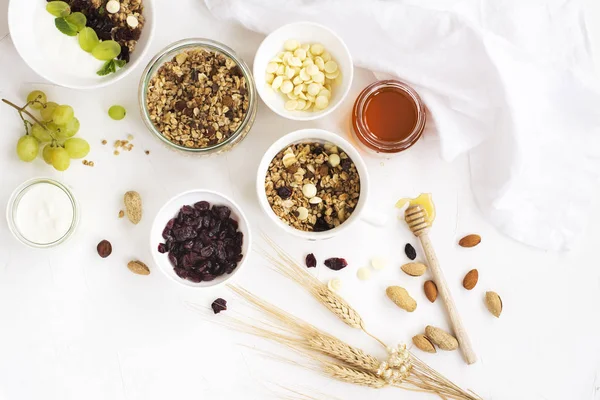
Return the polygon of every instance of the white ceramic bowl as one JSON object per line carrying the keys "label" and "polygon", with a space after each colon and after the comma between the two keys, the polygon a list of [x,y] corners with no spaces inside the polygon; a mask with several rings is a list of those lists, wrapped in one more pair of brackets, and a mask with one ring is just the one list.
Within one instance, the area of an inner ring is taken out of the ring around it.
{"label": "white ceramic bowl", "polygon": [[[175,282],[188,287],[203,288],[213,287],[221,285],[228,281],[242,269],[250,253],[252,240],[250,228],[249,224],[245,215],[239,206],[232,200],[226,196],[216,192],[209,190],[198,189],[185,192],[179,194],[170,199],[158,212],[154,219],[151,229],[150,236],[150,246],[153,258],[155,263],[164,274]],[[164,242],[162,233],[168,221],[177,215],[182,206],[187,205],[192,205],[202,200],[207,201],[212,205],[223,205],[228,206],[231,210],[231,218],[235,219],[239,225],[238,229],[244,234],[242,250],[243,258],[238,264],[235,270],[230,274],[225,274],[217,278],[212,281],[195,283],[181,278],[176,274],[173,267],[168,258],[168,253],[161,254],[158,250],[158,245]]]}
{"label": "white ceramic bowl", "polygon": [[[292,132],[277,140],[266,152],[262,159],[258,169],[256,186],[259,202],[267,215],[276,225],[286,232],[298,237],[310,240],[318,240],[330,238],[348,229],[357,221],[361,219],[366,219],[377,225],[381,224],[377,219],[381,217],[366,217],[368,213],[365,207],[368,198],[369,188],[369,176],[364,162],[358,151],[346,140],[334,133],[319,129],[305,129]],[[285,223],[274,213],[269,204],[264,187],[266,174],[270,163],[275,156],[290,145],[296,143],[309,143],[307,142],[332,143],[347,154],[354,163],[360,176],[360,196],[357,206],[349,218],[337,227],[327,231],[319,232],[309,232],[299,230]]]}
{"label": "white ceramic bowl", "polygon": [[80,48],[77,37],[71,37],[62,33],[56,28],[54,23],[55,17],[46,11],[46,0],[10,0],[8,14],[9,28],[12,40],[18,52],[25,62],[38,74],[49,81],[61,86],[78,89],[96,88],[108,85],[121,79],[130,73],[143,57],[147,50],[154,32],[154,13],[153,0],[143,0],[145,24],[140,38],[135,49],[131,54],[129,63],[115,73],[104,76],[99,76],[95,73],[101,68],[104,62],[97,60]]}
{"label": "white ceramic bowl", "polygon": [[[329,114],[337,108],[347,95],[353,79],[353,65],[350,53],[346,45],[339,36],[327,27],[312,22],[296,22],[281,27],[272,32],[263,40],[256,53],[253,68],[253,73],[258,93],[267,106],[276,113],[286,118],[294,120],[314,120]],[[337,63],[341,72],[343,80],[341,84],[332,88],[332,96],[327,108],[320,111],[287,111],[284,106],[287,98],[279,92],[274,92],[265,80],[266,68],[270,60],[283,50],[284,42],[289,39],[295,39],[302,43],[321,43]]]}

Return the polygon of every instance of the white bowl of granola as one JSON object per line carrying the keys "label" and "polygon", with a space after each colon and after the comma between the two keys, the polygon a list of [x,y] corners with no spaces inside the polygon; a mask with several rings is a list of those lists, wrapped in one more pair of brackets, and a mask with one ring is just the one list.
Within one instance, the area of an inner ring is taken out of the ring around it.
{"label": "white bowl of granola", "polygon": [[[122,79],[131,72],[143,57],[153,36],[153,0],[111,0],[111,8],[102,0],[66,0],[70,8],[50,13],[47,7],[53,3],[40,0],[9,0],[8,20],[11,37],[18,52],[25,62],[39,75],[49,81],[61,86],[79,89],[87,89],[105,86]],[[100,51],[94,51],[98,44],[110,41],[115,42],[114,46],[100,55]],[[85,19],[72,18],[76,12],[84,15]]]}
{"label": "white bowl of granola", "polygon": [[365,207],[368,198],[369,178],[365,163],[357,150],[345,139],[334,133],[319,129],[305,129],[292,132],[277,140],[265,153],[258,168],[256,188],[260,204],[267,215],[275,224],[288,233],[308,240],[317,240],[330,238],[348,229],[359,219],[366,219],[377,224],[384,222],[378,216],[372,217]]}

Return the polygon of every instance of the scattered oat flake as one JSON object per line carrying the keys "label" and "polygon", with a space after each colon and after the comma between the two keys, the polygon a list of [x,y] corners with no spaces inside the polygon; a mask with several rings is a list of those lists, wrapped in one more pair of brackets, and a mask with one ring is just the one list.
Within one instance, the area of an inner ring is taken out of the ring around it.
{"label": "scattered oat flake", "polygon": [[371,259],[371,266],[376,270],[383,270],[385,267],[387,263],[387,262],[384,258],[378,257],[373,257],[375,258]]}
{"label": "scattered oat flake", "polygon": [[106,145],[107,144],[107,140],[102,140],[101,144],[102,142],[102,145]]}
{"label": "scattered oat flake", "polygon": [[123,218],[125,214],[124,211],[125,210],[120,210],[118,214],[119,219],[120,218]]}
{"label": "scattered oat flake", "polygon": [[149,155],[150,153],[149,149],[148,151],[147,149],[145,152],[146,155]]}
{"label": "scattered oat flake", "polygon": [[227,310],[227,301],[221,298],[216,298],[211,305],[212,311],[213,309],[214,314],[217,314],[223,311]]}
{"label": "scattered oat flake", "polygon": [[130,134],[127,136],[128,141],[129,140],[130,141],[134,139],[134,136]]}
{"label": "scattered oat flake", "polygon": [[113,154],[116,156],[118,156],[120,154],[118,150],[114,150]]}
{"label": "scattered oat flake", "polygon": [[307,268],[315,268],[316,266],[316,259],[313,253],[311,253],[307,255],[305,260]]}

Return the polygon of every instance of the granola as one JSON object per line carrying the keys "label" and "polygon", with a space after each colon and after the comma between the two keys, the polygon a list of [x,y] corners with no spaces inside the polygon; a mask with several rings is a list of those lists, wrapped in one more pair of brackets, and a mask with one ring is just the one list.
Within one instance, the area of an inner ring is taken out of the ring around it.
{"label": "granola", "polygon": [[337,227],[349,218],[357,205],[360,195],[360,178],[355,165],[344,151],[331,144],[301,143],[292,145],[278,153],[270,163],[265,180],[265,190],[270,207],[282,221],[295,228],[304,231],[326,231]]}
{"label": "granola", "polygon": [[194,48],[178,54],[162,65],[151,79],[148,88],[147,105],[151,121],[164,137],[176,144],[190,148],[204,148],[224,142],[237,131],[248,113],[249,105],[248,83],[241,69],[235,61],[222,53],[202,48]]}

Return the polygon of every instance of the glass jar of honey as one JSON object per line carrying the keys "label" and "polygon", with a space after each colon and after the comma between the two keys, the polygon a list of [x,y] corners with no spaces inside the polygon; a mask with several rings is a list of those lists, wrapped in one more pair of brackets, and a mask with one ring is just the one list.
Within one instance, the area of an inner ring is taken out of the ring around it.
{"label": "glass jar of honey", "polygon": [[353,130],[359,141],[367,148],[378,153],[397,153],[409,148],[421,137],[426,121],[426,114],[425,107],[416,91],[404,83],[396,80],[385,80],[375,82],[364,89],[358,97],[354,105],[352,117]]}

